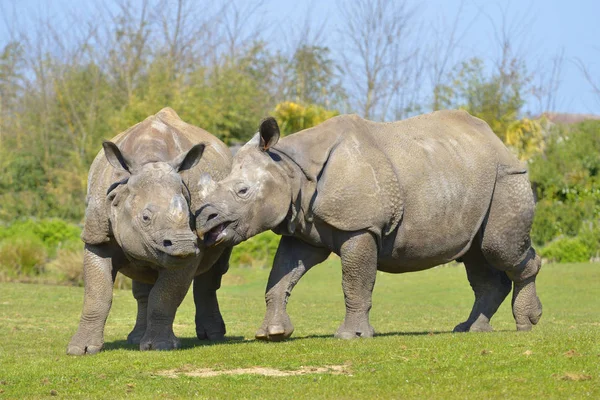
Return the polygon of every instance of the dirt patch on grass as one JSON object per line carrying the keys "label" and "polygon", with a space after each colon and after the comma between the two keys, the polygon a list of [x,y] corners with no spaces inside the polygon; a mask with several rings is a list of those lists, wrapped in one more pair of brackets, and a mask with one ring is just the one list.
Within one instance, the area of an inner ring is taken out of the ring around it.
{"label": "dirt patch on grass", "polygon": [[176,378],[183,376],[198,377],[202,378],[226,375],[256,375],[276,377],[283,377],[312,374],[350,375],[348,365],[331,365],[320,367],[301,367],[296,370],[281,370],[273,368],[261,367],[240,368],[225,370],[218,370],[207,368],[190,368],[190,366],[186,366],[179,369],[166,370],[156,372],[155,375]]}
{"label": "dirt patch on grass", "polygon": [[580,356],[581,354],[576,351],[577,350],[572,349],[564,353],[564,356],[568,358],[571,358],[576,356]]}
{"label": "dirt patch on grass", "polygon": [[567,381],[584,381],[591,380],[592,376],[584,374],[574,373],[568,372],[561,375],[557,374],[554,375],[556,379]]}

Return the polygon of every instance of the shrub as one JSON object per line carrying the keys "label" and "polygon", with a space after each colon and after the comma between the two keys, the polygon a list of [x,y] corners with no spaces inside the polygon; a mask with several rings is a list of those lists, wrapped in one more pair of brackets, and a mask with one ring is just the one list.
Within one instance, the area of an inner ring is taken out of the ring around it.
{"label": "shrub", "polygon": [[54,277],[59,282],[72,284],[78,286],[83,286],[83,246],[80,246],[80,249],[64,248],[58,249],[56,258],[46,265],[46,271]]}
{"label": "shrub", "polygon": [[541,249],[540,254],[542,257],[546,258],[552,262],[564,263],[579,262],[588,262],[591,256],[590,250],[581,238],[562,237],[562,238],[557,239],[550,243],[545,247]]}
{"label": "shrub", "polygon": [[235,247],[234,247],[230,262],[230,266],[251,267],[271,267],[279,242],[280,237],[271,231],[267,231],[249,239]]}
{"label": "shrub", "polygon": [[32,277],[38,275],[43,272],[43,267],[47,258],[47,252],[41,239],[29,232],[18,235],[16,235],[4,240],[0,244],[0,270],[3,279],[11,278]]}
{"label": "shrub", "polygon": [[532,230],[532,239],[536,245],[543,245],[555,238],[564,235],[573,237],[578,236],[586,220],[594,220],[596,213],[596,200],[590,196],[585,198],[571,201],[550,200],[544,199],[537,203]]}
{"label": "shrub", "polygon": [[41,240],[43,245],[51,257],[55,255],[56,251],[59,246],[63,247],[67,242],[75,242],[81,245],[80,236],[81,230],[77,225],[58,219],[44,219],[40,220],[28,219],[17,221],[0,230],[0,240],[23,235],[31,235],[35,236]]}
{"label": "shrub", "polygon": [[[83,245],[78,248],[72,247],[67,247],[58,249],[56,258],[46,265],[46,271],[50,276],[51,280],[63,284],[67,284],[77,286],[84,286],[83,275]],[[131,279],[120,273],[118,273],[115,280],[114,288],[119,289],[131,289]]]}
{"label": "shrub", "polygon": [[594,222],[584,222],[580,231],[578,237],[586,246],[589,249],[591,258],[596,258],[596,259],[600,257],[600,221],[596,221]]}

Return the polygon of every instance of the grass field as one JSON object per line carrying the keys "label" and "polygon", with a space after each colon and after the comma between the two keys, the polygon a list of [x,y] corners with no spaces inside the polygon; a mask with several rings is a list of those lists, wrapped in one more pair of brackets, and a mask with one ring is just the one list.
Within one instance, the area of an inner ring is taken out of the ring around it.
{"label": "grass field", "polygon": [[378,334],[376,338],[351,341],[335,340],[332,335],[343,318],[344,309],[339,261],[331,260],[309,272],[297,286],[290,300],[288,310],[296,329],[291,340],[281,343],[265,343],[252,340],[264,314],[263,294],[269,270],[233,268],[226,277],[220,296],[223,314],[227,324],[229,341],[215,345],[199,342],[194,335],[192,298],[188,295],[176,318],[175,332],[182,340],[183,349],[171,352],[141,352],[123,341],[134,323],[135,303],[129,291],[116,291],[105,333],[106,350],[96,356],[70,357],[65,355],[66,346],[78,323],[83,297],[83,288],[0,283],[0,398],[40,398],[54,396],[65,398],[265,398],[281,399],[304,398],[478,398],[600,398],[600,264],[545,265],[538,278],[538,292],[544,307],[544,317],[531,333],[516,333],[508,298],[493,319],[494,333],[451,334],[452,327],[466,318],[472,305],[473,296],[462,267],[442,267],[418,273],[399,275],[378,273],[371,322]]}

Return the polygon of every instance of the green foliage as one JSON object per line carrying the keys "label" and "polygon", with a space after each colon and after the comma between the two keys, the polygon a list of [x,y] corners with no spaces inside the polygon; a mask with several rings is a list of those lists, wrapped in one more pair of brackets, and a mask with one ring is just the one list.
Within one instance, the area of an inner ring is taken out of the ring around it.
{"label": "green foliage", "polygon": [[0,277],[2,281],[8,278],[25,278],[35,276],[41,274],[47,257],[46,249],[42,240],[30,232],[22,232],[14,235],[0,242]]}
{"label": "green foliage", "polygon": [[59,219],[45,219],[39,220],[27,219],[17,221],[7,226],[0,231],[0,242],[1,240],[22,235],[31,235],[37,237],[52,256],[55,252],[57,247],[62,246],[69,242],[76,242],[81,243],[80,239],[81,229],[75,225]]}
{"label": "green foliage", "polygon": [[330,51],[328,47],[303,45],[298,48],[294,54],[289,66],[286,66],[289,74],[290,83],[288,97],[298,103],[305,104],[313,104],[325,108],[329,108],[334,107],[341,103],[345,97],[345,93],[336,75],[336,66],[330,55]]}
{"label": "green foliage", "polygon": [[270,268],[273,262],[274,257],[281,237],[270,231],[266,231],[243,242],[234,248],[230,260],[230,265],[234,267],[249,267]]}
{"label": "green foliage", "polygon": [[555,199],[563,201],[574,201],[586,198],[592,198],[600,203],[600,121],[586,121],[572,126],[557,127],[546,140],[546,147],[543,154],[536,157],[530,162],[530,176],[532,181],[536,183],[538,198]]}
{"label": "green foliage", "polygon": [[80,246],[79,249],[67,248],[60,248],[57,252],[56,257],[46,265],[45,270],[52,279],[57,282],[63,284],[67,284],[77,286],[83,286],[83,246]]}
{"label": "green foliage", "polygon": [[595,220],[597,221],[584,222],[581,228],[578,233],[578,237],[586,247],[589,251],[589,256],[594,259],[598,260],[600,257],[600,220]]}
{"label": "green foliage", "polygon": [[486,121],[492,129],[501,139],[505,140],[509,126],[519,119],[520,113],[524,104],[523,95],[530,78],[526,73],[524,66],[519,61],[514,60],[501,67],[498,71],[486,76],[484,61],[475,57],[461,63],[451,74],[450,79],[451,83],[447,85],[440,85],[434,89],[434,100],[433,109],[456,108],[464,109],[473,115]]}
{"label": "green foliage", "polygon": [[[172,107],[185,121],[205,129],[229,144],[247,141],[255,132],[260,119],[272,113],[276,104],[289,98],[302,98],[311,111],[326,112],[324,107],[343,97],[329,49],[316,46],[302,46],[289,57],[271,49],[258,37],[225,45],[221,38],[212,39],[191,31],[191,24],[174,36],[151,34],[157,22],[161,28],[170,29],[166,18],[154,21],[147,14],[141,15],[139,23],[134,23],[133,14],[142,10],[128,4],[118,8],[115,15],[107,16],[110,21],[103,36],[107,43],[101,45],[93,39],[81,44],[61,42],[59,37],[52,37],[53,45],[65,51],[59,56],[51,52],[35,52],[17,42],[6,43],[0,50],[0,205],[0,222],[29,217],[44,218],[55,217],[77,222],[83,219],[87,172],[92,161],[100,149],[102,140],[111,138],[167,106]],[[97,38],[96,31],[91,27],[90,38]],[[313,101],[321,104],[320,108],[310,108]],[[196,54],[201,47],[202,55]]]}
{"label": "green foliage", "polygon": [[[37,220],[28,219],[17,221],[0,229],[0,262],[3,272],[0,280],[45,277],[47,263],[52,261],[55,256],[63,249],[81,248],[82,244],[79,238],[81,231],[80,227],[58,219],[51,219]],[[81,259],[78,266],[81,271]]]}
{"label": "green foliage", "polygon": [[306,106],[292,102],[284,102],[277,105],[273,114],[276,119],[277,120],[283,135],[294,133],[317,125],[339,114],[336,110],[327,110],[322,107],[315,105],[310,105]]}
{"label": "green foliage", "polygon": [[589,261],[591,252],[582,239],[577,237],[574,238],[570,237],[562,237],[553,241],[540,250],[540,255],[545,258],[550,260],[552,262],[564,263],[583,262]]}
{"label": "green foliage", "polygon": [[560,236],[573,237],[586,237],[586,243],[591,257],[600,250],[599,242],[593,239],[600,216],[600,121],[588,121],[576,125],[556,128],[547,138],[545,151],[530,161],[530,178],[535,184],[539,201],[537,205],[532,235],[534,242],[540,246]]}
{"label": "green foliage", "polygon": [[534,156],[543,152],[544,148],[544,141],[542,125],[539,121],[525,118],[510,123],[505,134],[505,143],[509,148],[513,149],[519,159],[524,160],[529,160]]}
{"label": "green foliage", "polygon": [[564,202],[565,201],[542,199],[537,203],[532,232],[532,238],[535,244],[542,245],[561,235],[574,236],[578,235],[585,221],[590,221],[595,218],[597,205],[595,200],[589,198],[581,200]]}

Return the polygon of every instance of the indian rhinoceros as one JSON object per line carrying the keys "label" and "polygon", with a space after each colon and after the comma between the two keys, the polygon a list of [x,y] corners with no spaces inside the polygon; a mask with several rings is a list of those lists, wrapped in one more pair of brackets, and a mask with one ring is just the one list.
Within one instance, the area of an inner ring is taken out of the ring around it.
{"label": "indian rhinoceros", "polygon": [[542,262],[531,246],[530,233],[534,211],[534,199],[526,170],[483,121],[463,111],[440,111],[392,123],[376,123],[351,115],[338,116],[319,125],[281,139],[277,123],[272,117],[262,121],[257,134],[234,156],[231,174],[222,181],[203,184],[204,202],[196,213],[197,232],[207,246],[218,244],[234,245],[269,228],[282,235],[266,289],[266,316],[255,337],[274,341],[289,337],[294,330],[285,308],[289,295],[298,281],[311,267],[323,261],[333,252],[341,257],[343,289],[347,314],[335,336],[341,338],[370,337],[375,333],[369,321],[376,271],[399,273],[423,270],[455,260],[463,261],[475,296],[475,303],[467,320],[455,327],[455,331],[491,331],[489,321],[510,291],[513,282],[513,313],[518,330],[528,330],[541,318],[541,306],[534,283]]}
{"label": "indian rhinoceros", "polygon": [[193,220],[190,214],[190,204],[199,202],[197,186],[203,173],[224,177],[230,171],[231,157],[229,150],[220,140],[203,130],[182,121],[172,109],[166,108],[103,144],[89,171],[86,214],[82,238],[84,242],[84,274],[85,292],[83,310],[78,330],[69,343],[66,353],[75,355],[97,353],[103,346],[103,330],[111,306],[113,282],[118,271],[133,279],[133,293],[138,303],[138,313],[135,327],[128,337],[128,342],[139,344],[142,350],[176,348],[178,343],[172,328],[175,312],[185,296],[192,281],[196,313],[196,329],[199,339],[221,339],[225,333],[225,326],[219,310],[216,294],[222,275],[226,272],[231,249],[224,246],[207,249],[200,243],[192,228]]}

